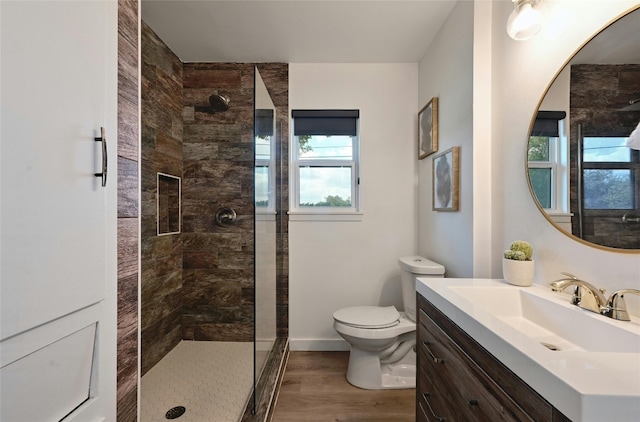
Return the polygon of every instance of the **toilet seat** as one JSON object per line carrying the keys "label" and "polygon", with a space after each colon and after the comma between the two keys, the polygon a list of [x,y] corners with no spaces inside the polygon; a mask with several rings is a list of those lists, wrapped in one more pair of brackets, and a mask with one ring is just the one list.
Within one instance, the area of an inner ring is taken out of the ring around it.
{"label": "toilet seat", "polygon": [[354,328],[373,329],[389,328],[397,325],[400,319],[400,315],[395,306],[380,307],[376,306],[358,306],[340,309],[333,314],[334,320],[340,323]]}
{"label": "toilet seat", "polygon": [[407,319],[401,312],[399,321],[391,327],[384,328],[356,327],[346,324],[334,319],[333,327],[343,338],[345,335],[363,340],[376,340],[391,339],[393,338],[409,332],[416,332],[416,323]]}

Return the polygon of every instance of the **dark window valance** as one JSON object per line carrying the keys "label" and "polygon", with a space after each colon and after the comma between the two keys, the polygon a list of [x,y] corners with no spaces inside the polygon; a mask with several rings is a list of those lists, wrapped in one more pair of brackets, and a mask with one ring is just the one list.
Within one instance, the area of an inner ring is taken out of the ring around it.
{"label": "dark window valance", "polygon": [[359,110],[292,110],[292,116],[294,119],[294,135],[298,136],[305,135],[338,135],[355,136],[357,133],[357,121],[359,117]]}
{"label": "dark window valance", "polygon": [[273,136],[274,122],[273,123],[274,113],[274,109],[255,109],[255,136]]}
{"label": "dark window valance", "polygon": [[559,133],[558,122],[566,117],[566,112],[562,111],[538,111],[532,130],[531,136],[558,137]]}

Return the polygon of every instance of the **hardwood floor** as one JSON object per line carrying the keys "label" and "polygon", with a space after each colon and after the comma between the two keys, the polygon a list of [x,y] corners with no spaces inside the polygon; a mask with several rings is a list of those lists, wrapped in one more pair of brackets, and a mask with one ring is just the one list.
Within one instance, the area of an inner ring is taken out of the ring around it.
{"label": "hardwood floor", "polygon": [[397,390],[365,390],[352,386],[345,378],[348,360],[348,352],[291,352],[289,358],[271,421],[278,422],[415,422],[415,389]]}

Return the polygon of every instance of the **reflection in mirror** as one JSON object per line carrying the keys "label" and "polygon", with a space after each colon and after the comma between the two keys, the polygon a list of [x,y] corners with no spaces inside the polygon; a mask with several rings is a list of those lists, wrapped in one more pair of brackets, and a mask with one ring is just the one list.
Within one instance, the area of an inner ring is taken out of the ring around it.
{"label": "reflection in mirror", "polygon": [[276,275],[277,241],[275,192],[276,188],[276,166],[275,107],[261,76],[256,66],[255,70],[254,125],[255,159],[255,252],[255,277],[254,360],[254,395],[253,399],[254,415],[261,395],[259,380],[276,339]]}
{"label": "reflection in mirror", "polygon": [[589,41],[567,64],[558,74],[548,89],[533,120],[528,145],[528,176],[532,194],[548,219],[563,231],[588,243],[618,250],[640,250],[640,151],[627,146],[629,135],[640,123],[640,32],[640,9],[636,9],[610,25]]}

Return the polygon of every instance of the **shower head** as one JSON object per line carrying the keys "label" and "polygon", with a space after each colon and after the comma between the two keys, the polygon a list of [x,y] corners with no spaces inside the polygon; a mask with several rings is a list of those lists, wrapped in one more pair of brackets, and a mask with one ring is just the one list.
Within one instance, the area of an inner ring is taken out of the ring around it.
{"label": "shower head", "polygon": [[229,98],[223,96],[218,94],[214,94],[209,97],[209,102],[214,112],[221,112],[229,110],[229,102],[230,102]]}
{"label": "shower head", "polygon": [[228,110],[230,101],[228,98],[219,94],[212,94],[208,100],[210,105],[195,105],[195,111],[208,114],[214,114],[218,112],[223,112]]}

